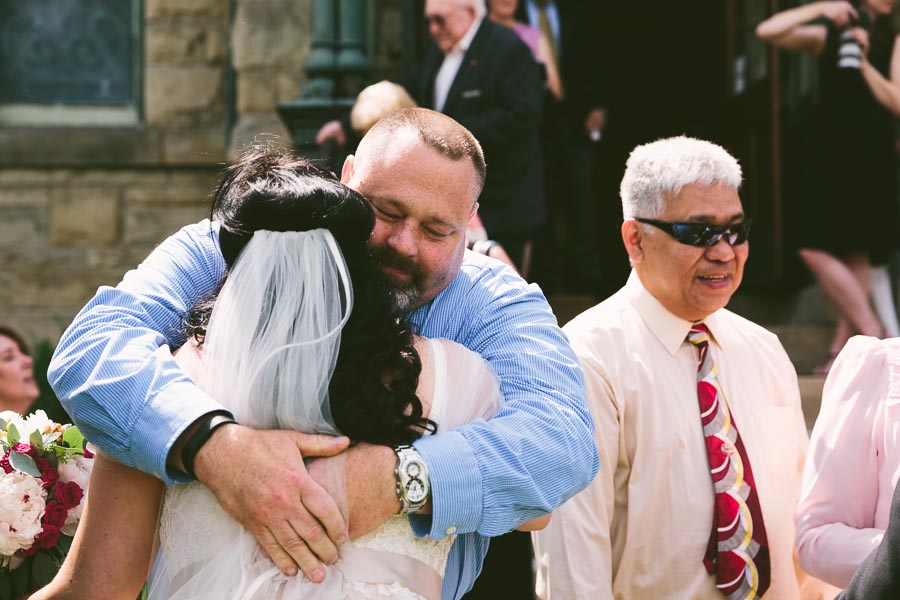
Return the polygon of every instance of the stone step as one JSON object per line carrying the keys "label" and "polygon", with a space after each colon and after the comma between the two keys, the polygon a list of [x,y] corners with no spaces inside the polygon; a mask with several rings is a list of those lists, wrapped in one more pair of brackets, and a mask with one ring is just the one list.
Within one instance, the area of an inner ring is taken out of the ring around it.
{"label": "stone step", "polygon": [[764,293],[740,291],[734,295],[728,305],[729,309],[757,323],[784,324],[800,324],[804,325],[833,323],[835,318],[831,306],[818,285],[811,285],[793,293],[779,293],[773,290]]}
{"label": "stone step", "polygon": [[785,348],[798,373],[804,375],[813,373],[814,368],[822,363],[828,355],[828,349],[833,332],[833,325],[773,325],[763,324],[765,328],[776,334]]}
{"label": "stone step", "polygon": [[818,415],[825,377],[817,375],[802,375],[798,377],[802,407],[807,427],[811,431],[812,428]]}

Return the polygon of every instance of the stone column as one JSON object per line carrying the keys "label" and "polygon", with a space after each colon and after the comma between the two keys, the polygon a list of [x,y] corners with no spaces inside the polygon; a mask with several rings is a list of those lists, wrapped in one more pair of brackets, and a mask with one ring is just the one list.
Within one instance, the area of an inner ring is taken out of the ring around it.
{"label": "stone column", "polygon": [[366,0],[340,0],[339,9],[339,35],[337,61],[337,68],[339,85],[338,90],[338,96],[355,97],[365,82],[365,78],[370,74],[370,65],[366,52],[366,32],[368,20],[366,5]]}
{"label": "stone column", "polygon": [[278,109],[281,118],[291,133],[295,146],[306,156],[324,158],[338,154],[339,148],[321,148],[315,144],[315,135],[322,124],[349,111],[356,94],[369,71],[369,62],[366,56],[366,19],[365,0],[312,0],[312,54],[305,64],[304,68],[310,79],[297,99],[279,104]]}
{"label": "stone column", "polygon": [[309,79],[299,94],[302,99],[327,101],[333,99],[335,92],[335,77],[337,73],[337,56],[336,52],[338,13],[338,5],[331,0],[314,0],[311,8],[312,24],[312,52],[304,65],[304,69]]}

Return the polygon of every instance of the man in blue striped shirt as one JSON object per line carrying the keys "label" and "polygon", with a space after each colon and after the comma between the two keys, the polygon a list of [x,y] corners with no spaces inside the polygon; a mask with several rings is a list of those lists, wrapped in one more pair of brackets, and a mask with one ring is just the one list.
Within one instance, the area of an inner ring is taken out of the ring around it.
{"label": "man in blue striped shirt", "polygon": [[[488,423],[482,420],[415,441],[413,455],[428,467],[430,495],[422,508],[398,498],[395,449],[372,446],[349,449],[348,463],[365,476],[345,481],[353,530],[362,521],[380,523],[403,508],[421,509],[409,518],[417,535],[439,538],[457,535],[445,572],[443,598],[459,598],[472,586],[487,548],[487,538],[507,532],[526,521],[550,512],[590,482],[599,466],[579,365],[541,292],[499,262],[465,251],[465,228],[484,182],[484,159],[477,142],[467,130],[448,117],[423,109],[408,109],[378,122],[343,168],[342,181],[363,194],[375,208],[376,224],[369,244],[374,258],[394,286],[397,303],[419,335],[452,339],[481,354],[497,372],[505,399],[505,407]],[[184,341],[177,332],[181,319],[197,301],[213,292],[225,272],[216,223],[205,221],[186,227],[164,242],[115,288],[102,287],[64,334],[51,365],[50,380],[71,415],[90,439],[111,456],[172,483],[185,480],[182,445],[223,409],[195,385],[173,361],[170,350]],[[231,423],[215,430],[196,452],[193,470],[229,513],[247,527],[284,571],[295,574],[297,565],[315,582],[324,576],[319,560],[331,563],[348,531],[333,501],[306,471],[302,457],[333,454],[347,443],[293,432],[259,431]]]}

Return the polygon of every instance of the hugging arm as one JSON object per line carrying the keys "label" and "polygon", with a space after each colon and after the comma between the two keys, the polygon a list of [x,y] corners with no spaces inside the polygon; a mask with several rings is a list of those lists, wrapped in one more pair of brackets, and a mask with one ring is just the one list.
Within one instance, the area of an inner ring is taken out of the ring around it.
{"label": "hugging arm", "polygon": [[[64,333],[51,364],[48,378],[73,420],[91,441],[115,459],[171,483],[189,480],[169,466],[169,454],[178,439],[199,419],[224,407],[198,388],[172,357],[169,346],[176,347],[183,341],[178,333],[184,315],[201,299],[214,292],[225,271],[225,263],[219,250],[217,228],[207,220],[184,228],[158,246],[136,270],[130,271],[116,288],[102,287]],[[338,557],[336,543],[346,535],[346,526],[334,501],[307,474],[302,456],[328,455],[346,448],[346,438],[327,440],[294,432],[253,430],[236,424],[218,428],[196,456],[195,469],[201,481],[212,490],[223,507],[257,538],[266,551],[285,573],[295,573],[297,565],[315,582],[325,575],[317,558],[330,563]],[[260,479],[271,483],[260,487]]]}
{"label": "hugging arm", "polygon": [[31,600],[102,598],[110,600],[135,600],[147,577],[151,565],[156,527],[163,487],[161,480],[124,465],[98,452],[95,460],[84,511],[69,553],[61,568],[51,583],[30,597]]}
{"label": "hugging arm", "polygon": [[412,521],[416,533],[440,539],[450,532],[476,532],[484,536],[497,536],[554,510],[591,481],[598,469],[598,454],[593,438],[593,424],[585,399],[581,369],[547,302],[536,286],[528,286],[507,268],[484,269],[461,294],[466,298],[465,306],[453,305],[460,314],[452,321],[462,327],[457,335],[449,335],[480,355],[489,363],[499,379],[505,405],[491,420],[476,419],[456,429],[420,439],[414,444],[429,465],[433,502],[431,515],[413,516]]}

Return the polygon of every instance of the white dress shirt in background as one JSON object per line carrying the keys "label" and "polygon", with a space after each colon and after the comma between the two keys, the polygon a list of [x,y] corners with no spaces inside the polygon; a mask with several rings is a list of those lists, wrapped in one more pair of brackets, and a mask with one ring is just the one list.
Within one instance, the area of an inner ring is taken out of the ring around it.
{"label": "white dress shirt in background", "polygon": [[482,16],[476,19],[463,37],[445,56],[440,68],[436,75],[434,85],[434,111],[443,112],[450,89],[461,66],[463,60],[483,20]]}

